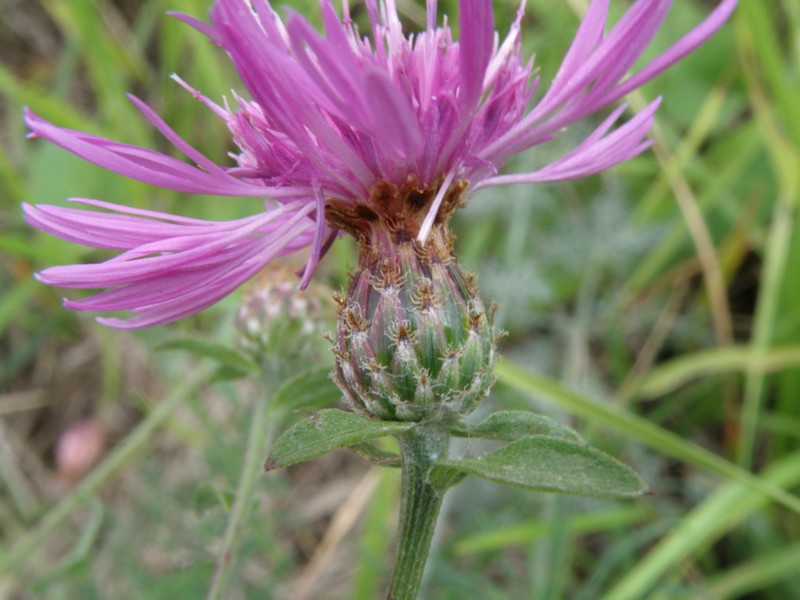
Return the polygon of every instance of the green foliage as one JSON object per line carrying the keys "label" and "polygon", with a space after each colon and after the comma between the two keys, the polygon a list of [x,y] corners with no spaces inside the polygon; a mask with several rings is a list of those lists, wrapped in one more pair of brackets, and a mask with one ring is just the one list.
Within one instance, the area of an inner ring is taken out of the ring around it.
{"label": "green foliage", "polygon": [[476,425],[467,425],[459,423],[451,429],[451,434],[462,437],[512,441],[536,435],[560,438],[574,442],[582,442],[580,435],[573,430],[548,417],[531,412],[519,411],[499,411],[492,414]]}
{"label": "green foliage", "polygon": [[199,339],[176,339],[164,343],[157,347],[156,350],[185,350],[196,356],[210,358],[218,364],[219,368],[218,374],[226,378],[236,378],[259,375],[261,371],[256,362],[249,356],[239,351],[217,342]]}
{"label": "green foliage", "polygon": [[330,371],[327,367],[319,368],[315,367],[311,369],[295,372],[286,379],[275,393],[272,403],[286,411],[299,410],[309,410],[320,409],[334,404],[341,399],[341,391],[331,382]]}
{"label": "green foliage", "polygon": [[563,523],[540,519],[521,521],[507,527],[464,538],[454,543],[454,551],[459,554],[483,553],[497,550],[513,545],[528,544],[549,535],[554,535],[559,527],[575,534],[601,533],[613,529],[640,524],[652,518],[652,510],[643,503],[627,504],[623,506],[616,506],[566,518]]}
{"label": "green foliage", "polygon": [[465,458],[436,462],[429,477],[434,481],[452,477],[459,473],[471,475],[504,485],[540,492],[552,492],[600,498],[628,498],[640,496],[647,492],[647,486],[632,470],[603,452],[580,443],[544,436],[535,436],[517,440],[500,449],[476,458]]}
{"label": "green foliage", "polygon": [[264,466],[265,470],[274,470],[321,456],[336,449],[359,444],[378,438],[406,431],[414,427],[415,423],[392,421],[383,421],[375,420],[350,412],[334,409],[327,409],[314,414],[296,424],[281,435],[272,448]]}
{"label": "green foliage", "polygon": [[[511,441],[507,446],[476,458],[462,458],[436,461],[427,476],[434,487],[445,490],[471,475],[504,485],[542,492],[552,492],[602,498],[629,498],[646,494],[647,486],[631,469],[604,453],[586,445],[577,433],[546,417],[520,411],[501,411],[491,415],[476,426],[456,425],[453,430],[460,436]],[[319,457],[339,448],[352,447],[369,461],[377,464],[388,463],[395,467],[395,455],[381,450],[369,442],[382,437],[401,434],[416,429],[423,431],[430,424],[375,420],[350,412],[326,408],[298,422],[280,436],[271,450],[263,466],[268,472]]]}
{"label": "green foliage", "polygon": [[[796,353],[800,338],[799,117],[800,93],[800,5],[794,0],[742,0],[732,22],[695,56],[628,99],[634,109],[663,93],[655,149],[603,175],[561,185],[520,186],[477,196],[458,216],[456,249],[466,267],[477,272],[484,297],[499,302],[498,324],[509,331],[491,409],[544,413],[641,473],[655,494],[636,504],[530,494],[470,477],[450,492],[427,585],[429,598],[584,600],[742,598],[777,600],[800,597],[797,544],[800,520],[791,510],[799,488],[800,374]],[[204,18],[210,0],[119,2],[13,2],[0,23],[0,120],[0,426],[0,585],[12,598],[194,598],[206,595],[242,479],[255,398],[263,398],[237,381],[206,384],[213,371],[177,351],[146,357],[156,374],[125,370],[165,338],[201,338],[230,349],[236,297],[177,325],[133,334],[102,333],[89,316],[62,309],[60,291],[37,284],[29,274],[50,265],[101,260],[108,255],[37,234],[22,223],[19,201],[63,203],[67,196],[86,196],[203,218],[232,219],[253,213],[251,201],[186,197],[109,174],[54,147],[25,139],[20,116],[23,104],[61,125],[172,152],[121,95],[132,91],[154,106],[191,143],[222,164],[230,147],[226,127],[167,77],[173,71],[213,99],[240,87],[222,52],[163,12],[173,8]],[[342,454],[259,479],[238,526],[228,597],[293,598],[296,581],[310,582],[311,598],[379,598],[390,557],[398,473],[382,469],[378,485],[346,500],[341,513],[328,507],[361,479],[342,479],[362,466]],[[65,492],[52,487],[52,441],[76,416],[96,414],[112,427],[111,447],[89,476]],[[523,26],[525,54],[535,53],[545,87],[574,34],[581,2],[530,0]],[[320,410],[339,399],[323,365],[307,365],[271,397],[290,411]],[[707,2],[676,0],[656,45],[662,49],[710,9]],[[355,250],[341,239],[322,264],[319,279],[341,284]],[[511,168],[531,170],[568,145],[521,156]],[[500,32],[510,25],[519,3],[514,0],[493,2]],[[478,424],[454,445],[474,456],[485,448],[470,432]],[[423,26],[419,3],[398,3],[408,22]],[[457,24],[456,1],[442,0],[439,7]],[[305,0],[291,7],[317,15],[316,3]],[[371,454],[393,456],[377,437]],[[700,229],[706,229],[711,246],[697,245]],[[362,5],[352,2],[354,20],[364,19]],[[578,141],[592,124],[566,133]],[[340,529],[350,514],[360,529]],[[18,5],[34,18],[15,21]],[[347,513],[367,504],[365,518]],[[707,284],[719,277],[722,294]],[[628,2],[610,2],[617,14]]]}

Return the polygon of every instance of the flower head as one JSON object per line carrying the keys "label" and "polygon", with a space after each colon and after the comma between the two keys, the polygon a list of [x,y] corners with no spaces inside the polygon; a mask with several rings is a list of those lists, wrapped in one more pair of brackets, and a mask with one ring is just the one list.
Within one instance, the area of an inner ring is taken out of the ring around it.
{"label": "flower head", "polygon": [[51,267],[37,275],[43,282],[62,287],[110,289],[84,299],[65,302],[71,308],[97,311],[132,310],[131,319],[101,318],[101,323],[122,328],[138,328],[172,321],[216,303],[276,257],[310,247],[300,286],[307,285],[319,260],[341,229],[359,236],[364,223],[377,218],[402,226],[404,233],[424,243],[435,223],[442,223],[465,198],[480,188],[515,183],[559,181],[591,175],[643,152],[659,99],[621,125],[625,104],[616,107],[584,141],[560,158],[531,172],[500,175],[499,171],[512,155],[553,139],[563,128],[610,106],[703,43],[730,15],[737,0],[725,0],[697,27],[637,72],[628,74],[664,20],[671,0],[638,0],[607,33],[608,0],[593,0],[551,85],[532,105],[538,82],[531,63],[521,57],[520,26],[525,0],[502,43],[494,30],[491,0],[460,0],[459,41],[455,41],[446,22],[438,25],[436,0],[428,0],[426,30],[404,35],[394,0],[365,0],[372,34],[364,36],[351,19],[346,0],[339,15],[329,0],[321,0],[324,33],[317,32],[302,16],[290,11],[282,19],[265,0],[217,0],[210,11],[210,23],[175,14],[227,51],[247,91],[248,99],[235,93],[219,105],[174,77],[228,126],[238,149],[233,166],[218,166],[181,138],[141,100],[130,97],[146,118],[196,166],[156,152],[54,126],[29,111],[25,115],[32,132],[99,166],[156,186],[190,193],[261,198],[265,204],[254,216],[230,222],[209,222],[84,199],[72,201],[108,210],[104,212],[49,206],[24,206],[28,222],[43,231],[89,246],[122,251],[102,264]]}

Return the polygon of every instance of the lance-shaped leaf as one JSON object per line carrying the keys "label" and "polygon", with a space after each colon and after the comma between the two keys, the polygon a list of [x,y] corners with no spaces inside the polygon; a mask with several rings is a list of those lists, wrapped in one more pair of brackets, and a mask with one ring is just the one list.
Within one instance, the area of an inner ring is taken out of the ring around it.
{"label": "lance-shaped leaf", "polygon": [[545,436],[563,439],[579,443],[584,442],[577,432],[566,426],[548,417],[528,411],[497,411],[475,426],[462,423],[456,424],[450,431],[453,436],[511,441],[534,436]]}
{"label": "lance-shaped leaf", "polygon": [[515,441],[500,449],[480,457],[440,461],[433,466],[429,478],[433,483],[450,481],[458,473],[480,477],[500,484],[542,492],[550,492],[602,498],[628,498],[643,495],[648,491],[646,484],[628,467],[605,453],[584,444],[552,437],[537,436]]}
{"label": "lance-shaped leaf", "polygon": [[333,405],[342,398],[342,393],[330,378],[330,368],[324,367],[302,371],[285,381],[277,391],[270,401],[273,406],[288,410],[305,409],[319,409]]}
{"label": "lance-shaped leaf", "polygon": [[210,358],[218,363],[221,369],[220,374],[222,379],[230,379],[247,376],[259,375],[261,370],[257,363],[249,356],[237,350],[216,342],[193,338],[171,340],[158,346],[156,350],[185,350],[195,355]]}
{"label": "lance-shaped leaf", "polygon": [[266,460],[264,467],[267,471],[310,460],[339,448],[356,445],[381,437],[404,432],[415,426],[416,423],[373,420],[354,413],[335,409],[326,409],[318,412],[294,425],[279,437]]}
{"label": "lance-shaped leaf", "polygon": [[363,459],[371,464],[380,466],[393,467],[400,467],[400,456],[394,452],[384,450],[369,441],[348,447],[354,452]]}

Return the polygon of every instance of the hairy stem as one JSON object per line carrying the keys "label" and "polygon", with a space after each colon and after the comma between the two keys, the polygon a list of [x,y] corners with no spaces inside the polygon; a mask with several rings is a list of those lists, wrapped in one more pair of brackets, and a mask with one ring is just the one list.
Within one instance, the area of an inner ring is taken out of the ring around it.
{"label": "hairy stem", "polygon": [[448,434],[432,425],[421,425],[399,436],[401,465],[401,500],[398,544],[392,578],[387,600],[416,600],[419,591],[437,519],[445,491],[428,482],[428,474],[433,463],[438,460],[446,458],[448,446]]}
{"label": "hairy stem", "polygon": [[259,396],[255,400],[245,456],[230,517],[226,528],[223,543],[206,600],[219,600],[224,597],[231,570],[231,559],[244,523],[253,507],[253,501],[259,478],[263,472],[263,458],[274,437],[275,425],[279,418],[277,414],[279,411],[269,404],[274,391],[268,383],[274,374],[270,372],[263,377]]}

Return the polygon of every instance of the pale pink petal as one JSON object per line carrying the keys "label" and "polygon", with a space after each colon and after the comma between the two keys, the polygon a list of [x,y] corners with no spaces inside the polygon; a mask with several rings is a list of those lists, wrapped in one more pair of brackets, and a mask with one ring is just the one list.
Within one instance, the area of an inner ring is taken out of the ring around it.
{"label": "pale pink petal", "polygon": [[652,143],[643,140],[652,125],[655,111],[660,103],[660,97],[629,121],[609,134],[604,135],[612,125],[612,121],[617,119],[621,111],[618,109],[578,146],[561,158],[538,170],[528,173],[513,174],[490,177],[477,184],[476,189],[493,186],[522,183],[536,183],[560,181],[588,176],[599,172],[631,158],[648,148]]}

